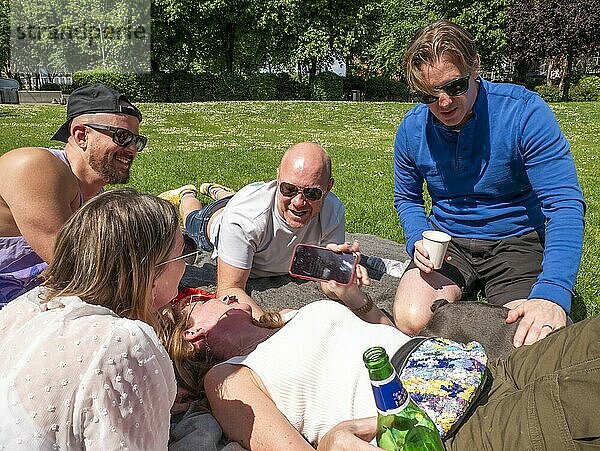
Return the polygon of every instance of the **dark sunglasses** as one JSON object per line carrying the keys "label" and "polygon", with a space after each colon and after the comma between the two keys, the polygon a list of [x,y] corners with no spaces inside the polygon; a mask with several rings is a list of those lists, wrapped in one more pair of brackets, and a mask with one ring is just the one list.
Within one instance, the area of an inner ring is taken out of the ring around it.
{"label": "dark sunglasses", "polygon": [[[448,96],[454,97],[462,95],[467,91],[469,87],[469,83],[471,75],[467,74],[456,79],[450,81],[438,87],[434,88],[437,91],[444,91]],[[430,104],[436,102],[440,97],[420,91],[417,94],[420,102],[426,104]]]}
{"label": "dark sunglasses", "polygon": [[281,194],[285,197],[295,197],[300,191],[305,199],[309,201],[317,201],[321,199],[323,195],[323,191],[319,188],[315,187],[310,187],[300,188],[293,184],[285,182],[279,182],[279,190]]}
{"label": "dark sunglasses", "polygon": [[182,259],[184,260],[185,264],[190,265],[194,264],[198,254],[200,252],[194,239],[188,235],[184,233],[183,235],[184,241],[184,246],[183,251],[181,256],[170,259],[160,263],[155,266],[159,267],[166,264]]}
{"label": "dark sunglasses", "polygon": [[120,146],[125,147],[129,146],[133,142],[134,142],[137,152],[141,152],[146,145],[148,139],[144,136],[135,134],[127,129],[105,125],[88,123],[84,125],[97,131],[106,131],[112,133],[112,139],[114,143]]}

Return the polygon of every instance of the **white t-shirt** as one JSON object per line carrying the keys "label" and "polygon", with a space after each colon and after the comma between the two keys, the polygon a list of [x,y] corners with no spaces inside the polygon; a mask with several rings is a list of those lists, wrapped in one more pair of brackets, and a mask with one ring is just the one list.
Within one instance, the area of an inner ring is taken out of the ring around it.
{"label": "white t-shirt", "polygon": [[291,228],[280,215],[276,207],[277,180],[266,183],[259,182],[248,185],[235,194],[211,226],[210,234],[215,250],[213,257],[217,256],[226,263],[241,269],[251,269],[250,277],[266,277],[287,274],[294,247],[298,243],[318,244],[341,243],[345,242],[345,209],[340,200],[330,191],[325,198],[321,211],[304,228]]}
{"label": "white t-shirt", "polygon": [[362,359],[363,352],[371,346],[383,346],[390,357],[411,338],[392,326],[366,323],[353,314],[348,308],[334,301],[324,300],[314,302],[299,309],[297,314],[280,330],[270,337],[247,356],[235,357],[224,363],[239,364],[249,367],[259,376],[277,407],[294,427],[311,443],[316,443],[334,426],[344,420],[374,416],[377,412],[367,370]]}
{"label": "white t-shirt", "polygon": [[107,308],[88,304],[77,297],[58,297],[46,304],[39,302],[46,289],[38,287],[12,301],[0,313],[0,444],[0,449],[11,450],[92,450],[166,450],[169,437],[170,409],[175,399],[176,385],[172,363],[152,328],[145,323],[120,317]]}

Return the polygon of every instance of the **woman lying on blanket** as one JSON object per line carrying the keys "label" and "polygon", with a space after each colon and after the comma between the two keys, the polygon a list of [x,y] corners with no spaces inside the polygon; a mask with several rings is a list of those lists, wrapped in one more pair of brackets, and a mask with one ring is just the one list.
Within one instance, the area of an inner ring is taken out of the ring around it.
{"label": "woman lying on blanket", "polygon": [[0,311],[0,440],[6,450],[95,449],[166,450],[169,437],[170,409],[175,398],[176,386],[172,363],[157,336],[163,316],[156,313],[174,298],[185,267],[183,257],[189,253],[178,223],[177,210],[165,200],[130,190],[112,190],[99,195],[79,209],[63,227],[57,238],[53,260],[45,273],[46,283],[21,296]]}
{"label": "woman lying on blanket", "polygon": [[[369,346],[382,345],[392,357],[410,338],[390,325],[366,323],[350,310],[358,310],[358,315],[373,322],[384,321],[384,316],[360,290],[358,284],[347,287],[331,284],[331,288],[349,308],[330,300],[314,302],[292,313],[272,314],[260,324],[252,319],[250,308],[229,297],[190,304],[183,309],[183,321],[170,346],[181,382],[189,390],[200,390],[203,383],[214,415],[229,438],[252,450],[311,450],[314,444],[331,443],[326,433],[340,421],[374,416],[376,412],[367,372],[362,364],[362,354]],[[600,411],[600,317],[595,317],[556,332],[536,344],[518,349],[507,358],[494,361],[488,365],[494,380],[473,414],[465,419],[453,436],[446,437],[445,444],[448,450],[497,449],[583,449],[600,443],[600,423],[596,420]],[[346,436],[358,435],[369,441],[373,436],[374,421],[355,420],[341,425],[350,428]],[[355,443],[347,449],[359,449]],[[359,283],[364,273],[359,269]]]}

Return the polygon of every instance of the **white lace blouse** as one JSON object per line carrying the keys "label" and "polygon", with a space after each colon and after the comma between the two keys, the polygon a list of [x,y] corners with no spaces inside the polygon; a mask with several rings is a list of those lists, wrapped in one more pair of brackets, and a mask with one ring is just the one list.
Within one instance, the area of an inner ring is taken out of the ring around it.
{"label": "white lace blouse", "polygon": [[77,449],[100,450],[166,450],[168,441],[170,410],[176,394],[176,385],[172,363],[152,328],[143,322],[121,318],[106,308],[88,304],[76,297],[60,297],[46,304],[40,302],[45,288],[38,287],[9,303],[0,313],[0,450],[68,450]]}

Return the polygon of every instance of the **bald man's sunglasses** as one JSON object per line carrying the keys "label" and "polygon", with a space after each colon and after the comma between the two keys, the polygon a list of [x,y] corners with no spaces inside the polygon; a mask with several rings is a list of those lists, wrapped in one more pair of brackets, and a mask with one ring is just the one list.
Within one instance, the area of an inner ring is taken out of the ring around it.
{"label": "bald man's sunglasses", "polygon": [[[434,88],[437,91],[441,91],[445,92],[448,96],[454,97],[462,95],[467,92],[469,87],[469,83],[471,75],[467,74],[456,79],[450,81],[438,87]],[[439,97],[421,91],[416,93],[420,102],[426,104],[431,104],[438,101]]]}
{"label": "bald man's sunglasses", "polygon": [[148,139],[144,136],[135,134],[128,130],[123,128],[97,124],[88,123],[84,125],[97,131],[102,132],[108,132],[112,134],[112,139],[114,143],[122,147],[128,147],[133,142],[135,145],[137,152],[141,152],[146,145]]}
{"label": "bald man's sunglasses", "polygon": [[293,184],[285,182],[279,182],[279,190],[281,194],[285,197],[295,197],[300,191],[305,199],[309,201],[317,201],[321,199],[323,195],[323,191],[319,188],[315,187],[310,187],[300,188]]}

